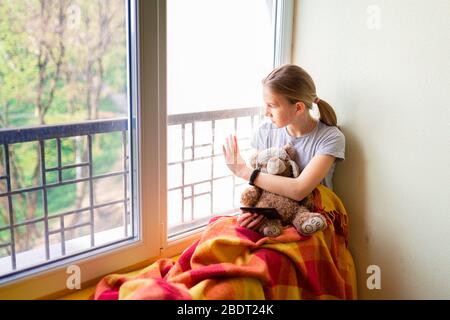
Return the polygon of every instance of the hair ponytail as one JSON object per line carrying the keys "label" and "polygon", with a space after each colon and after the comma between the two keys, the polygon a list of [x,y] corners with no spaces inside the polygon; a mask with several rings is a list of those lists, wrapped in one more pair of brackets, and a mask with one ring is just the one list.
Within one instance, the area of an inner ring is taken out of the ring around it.
{"label": "hair ponytail", "polygon": [[337,118],[335,112],[331,106],[325,101],[321,99],[317,102],[317,104],[320,116],[320,121],[324,123],[329,126],[337,126]]}
{"label": "hair ponytail", "polygon": [[287,64],[275,69],[266,77],[262,81],[263,85],[276,93],[281,95],[287,99],[290,103],[294,104],[300,101],[304,103],[308,109],[311,109],[313,102],[317,102],[320,115],[320,121],[329,126],[337,126],[337,117],[332,107],[325,101],[321,100],[317,97],[315,85],[313,80],[309,74],[305,70],[298,66],[293,64]]}

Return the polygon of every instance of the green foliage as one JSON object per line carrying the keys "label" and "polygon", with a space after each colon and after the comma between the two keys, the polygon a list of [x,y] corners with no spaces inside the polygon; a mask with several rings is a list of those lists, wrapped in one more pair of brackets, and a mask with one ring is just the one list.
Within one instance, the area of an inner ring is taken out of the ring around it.
{"label": "green foliage", "polygon": [[[95,148],[93,151],[93,167],[94,175],[98,175],[106,173],[111,171],[111,163],[117,163],[120,167],[116,169],[117,171],[122,169],[122,157],[123,153],[122,134],[121,132],[116,132],[114,133],[97,134],[94,139],[94,144]],[[104,152],[105,150],[109,150],[109,152]]]}
{"label": "green foliage", "polygon": [[[26,214],[29,209],[24,194],[20,194],[16,195],[12,195],[12,199],[16,224],[17,223],[23,222],[28,220]],[[37,205],[34,212],[33,218],[40,218],[44,216],[44,211],[42,205],[42,192],[38,191],[30,192],[28,196],[35,197]]]}
{"label": "green foliage", "polygon": [[67,185],[50,188],[48,190],[47,197],[52,200],[48,202],[48,209],[49,215],[60,213],[62,211],[69,211],[75,208],[73,207],[76,197],[76,184],[69,184]]}
{"label": "green foliage", "polygon": [[[120,117],[126,114],[126,105],[116,101],[126,101],[127,85],[125,8],[123,0],[87,0],[65,1],[47,0],[43,8],[39,0],[0,1],[0,129],[38,125],[80,122],[96,119]],[[15,163],[11,168],[13,190],[41,185],[40,158],[38,141],[10,145],[10,161]],[[93,141],[94,163],[94,174],[110,172],[122,167],[122,133],[95,135]],[[17,223],[44,215],[42,191],[13,196],[14,215]],[[74,208],[77,198],[77,184],[69,184],[61,187],[48,188],[48,210],[52,214]],[[65,165],[87,161],[87,137],[61,139],[61,163]],[[45,140],[45,167],[50,168],[58,166],[56,139]],[[7,197],[0,197],[0,227],[9,224]],[[77,179],[76,169],[62,170],[63,181]],[[47,183],[57,183],[58,171],[46,172]],[[0,175],[4,174],[3,151],[0,147]],[[27,232],[27,228],[17,228],[19,240]],[[8,231],[1,231],[0,243],[6,239]],[[6,190],[4,181],[0,179],[0,193]],[[64,12],[61,20],[59,12]],[[1,249],[0,256],[5,249]]]}

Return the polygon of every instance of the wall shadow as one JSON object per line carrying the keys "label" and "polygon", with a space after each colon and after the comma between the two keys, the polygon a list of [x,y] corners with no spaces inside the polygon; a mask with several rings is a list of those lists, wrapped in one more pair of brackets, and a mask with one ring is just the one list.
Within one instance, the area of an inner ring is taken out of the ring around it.
{"label": "wall shadow", "polygon": [[338,163],[336,167],[333,180],[335,193],[340,197],[348,213],[350,224],[349,249],[353,257],[356,269],[358,297],[360,299],[371,299],[366,286],[366,282],[367,276],[366,271],[368,266],[375,263],[370,261],[370,242],[367,218],[368,214],[367,193],[367,173],[365,153],[359,137],[351,128],[340,124],[340,128],[344,134],[346,139],[346,157],[345,161]]}
{"label": "wall shadow", "polygon": [[[341,199],[349,215],[350,225],[349,249],[354,259],[356,269],[358,285],[358,299],[406,299],[411,284],[404,283],[404,277],[399,276],[406,270],[399,246],[395,242],[395,237],[383,230],[384,225],[373,225],[380,218],[375,216],[395,214],[391,212],[375,212],[373,201],[383,201],[383,199],[378,199],[376,195],[369,195],[368,167],[367,150],[364,149],[363,140],[350,126],[339,126],[346,137],[346,158],[344,162],[338,163],[334,176],[334,191]],[[367,286],[367,279],[371,274],[367,274],[367,268],[371,265],[380,266],[381,276],[381,289],[374,289],[370,290]],[[376,190],[388,190],[390,177],[386,176],[383,185],[377,186]],[[378,174],[383,175],[383,171]],[[391,190],[394,195],[395,190]]]}

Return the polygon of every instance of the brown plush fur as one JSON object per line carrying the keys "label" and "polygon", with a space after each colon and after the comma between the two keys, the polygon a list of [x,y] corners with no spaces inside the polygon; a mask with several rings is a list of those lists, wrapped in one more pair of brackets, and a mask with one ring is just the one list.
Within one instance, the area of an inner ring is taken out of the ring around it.
{"label": "brown plush fur", "polygon": [[[281,221],[265,218],[258,228],[258,232],[264,235],[273,237],[281,234],[283,226],[292,225],[303,235],[301,227],[304,222],[308,219],[320,214],[311,212],[312,206],[312,193],[300,202],[291,199],[283,196],[266,191],[254,186],[249,186],[241,195],[241,205],[248,207],[268,207],[277,209],[282,217]],[[272,148],[255,153],[251,158],[250,163],[253,168],[259,168],[261,172],[268,173],[268,163],[277,161],[282,169],[284,164],[284,170],[280,169],[281,172],[276,172],[275,174],[288,177],[294,177],[296,172],[299,174],[298,168],[292,168],[297,165],[293,163],[295,155],[295,150],[289,145],[279,149]]]}

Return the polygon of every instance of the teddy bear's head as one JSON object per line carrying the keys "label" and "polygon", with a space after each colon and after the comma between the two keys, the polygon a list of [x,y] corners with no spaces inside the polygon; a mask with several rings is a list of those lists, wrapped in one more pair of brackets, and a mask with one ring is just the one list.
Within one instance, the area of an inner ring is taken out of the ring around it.
{"label": "teddy bear's head", "polygon": [[281,148],[271,148],[259,151],[253,154],[250,161],[251,166],[255,169],[259,169],[264,173],[289,177],[298,177],[300,173],[299,167],[294,160],[295,158],[295,149],[289,144]]}

